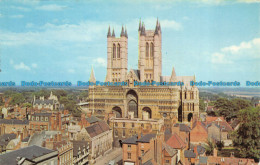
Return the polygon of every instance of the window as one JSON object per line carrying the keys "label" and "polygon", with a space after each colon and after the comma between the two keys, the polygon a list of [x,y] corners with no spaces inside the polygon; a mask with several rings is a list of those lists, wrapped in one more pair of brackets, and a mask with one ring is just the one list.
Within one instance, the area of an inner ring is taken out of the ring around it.
{"label": "window", "polygon": [[36,120],[37,121],[39,121],[39,117],[37,115]]}
{"label": "window", "polygon": [[144,150],[141,150],[142,157],[144,154]]}
{"label": "window", "polygon": [[149,45],[150,44],[146,43],[146,57],[149,57]]}
{"label": "window", "polygon": [[118,134],[118,131],[116,129],[115,131],[115,135],[117,138]]}
{"label": "window", "polygon": [[123,135],[121,136],[125,137],[125,130],[123,130]]}
{"label": "window", "polygon": [[150,57],[153,57],[154,55],[154,46],[152,42],[150,45]]}
{"label": "window", "polygon": [[125,127],[125,123],[123,123],[123,127]]}
{"label": "window", "polygon": [[131,153],[126,154],[129,156],[126,158],[131,159]]}
{"label": "window", "polygon": [[116,46],[117,45],[113,44],[113,58],[116,58]]}
{"label": "window", "polygon": [[120,44],[118,44],[117,49],[117,58],[120,58]]}
{"label": "window", "polygon": [[126,149],[131,150],[131,145],[128,145],[128,148]]}
{"label": "window", "polygon": [[45,121],[48,121],[48,117],[45,117]]}
{"label": "window", "polygon": [[165,163],[169,163],[169,160],[165,160]]}
{"label": "window", "polygon": [[116,121],[115,123],[115,127],[118,127],[118,123]]}
{"label": "window", "polygon": [[135,125],[136,124],[132,123],[132,127],[135,127]]}

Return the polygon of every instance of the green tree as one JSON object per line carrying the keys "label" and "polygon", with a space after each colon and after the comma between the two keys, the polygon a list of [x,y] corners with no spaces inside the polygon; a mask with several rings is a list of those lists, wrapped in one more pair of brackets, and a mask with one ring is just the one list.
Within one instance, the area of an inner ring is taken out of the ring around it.
{"label": "green tree", "polygon": [[12,99],[10,103],[11,105],[15,105],[18,104],[19,105],[25,101],[25,100],[24,96],[20,93],[15,93],[17,94],[13,94],[12,97],[11,95]]}
{"label": "green tree", "polygon": [[214,148],[216,148],[216,144],[211,140],[209,139],[208,138],[207,143],[205,147],[206,151],[206,155],[213,155]]}
{"label": "green tree", "polygon": [[260,110],[259,106],[258,108],[249,107],[249,108],[241,110],[240,111],[238,115],[240,121],[240,125],[238,130],[234,132],[233,136],[234,136],[233,142],[235,147],[239,150],[239,153],[241,157],[249,158],[253,158],[256,160],[260,158]]}
{"label": "green tree", "polygon": [[204,100],[200,99],[199,102],[199,109],[201,112],[205,112],[205,108],[206,106],[204,102]]}

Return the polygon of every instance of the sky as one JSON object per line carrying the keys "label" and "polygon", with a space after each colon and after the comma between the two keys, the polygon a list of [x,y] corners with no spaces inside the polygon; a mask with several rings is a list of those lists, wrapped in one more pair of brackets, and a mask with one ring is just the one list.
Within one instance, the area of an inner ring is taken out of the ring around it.
{"label": "sky", "polygon": [[158,0],[144,1],[130,0],[123,1],[115,0],[92,0],[88,1],[78,0],[47,0],[43,1],[35,0],[0,0],[0,82],[11,81],[17,82],[24,81],[70,81],[74,84],[78,81],[88,81],[90,76],[91,68],[93,66],[97,81],[104,81],[106,76],[106,61],[107,55],[106,38],[108,26],[115,29],[116,37],[120,35],[121,27],[126,26],[128,33],[128,70],[138,68],[138,25],[140,19],[144,22],[146,29],[155,29],[156,19],[160,20],[162,31],[162,65],[163,75],[170,75],[174,66],[177,76],[196,76],[196,81],[239,81],[243,84],[247,81],[260,81],[260,1],[254,0],[227,1],[221,0],[196,0],[192,1],[184,0]]}

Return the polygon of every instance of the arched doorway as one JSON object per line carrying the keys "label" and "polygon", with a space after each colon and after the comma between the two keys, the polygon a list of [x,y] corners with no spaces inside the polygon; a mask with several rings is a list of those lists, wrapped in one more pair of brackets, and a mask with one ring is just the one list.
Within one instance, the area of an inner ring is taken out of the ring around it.
{"label": "arched doorway", "polygon": [[188,115],[188,122],[190,122],[193,116],[192,112],[191,114],[190,112]]}
{"label": "arched doorway", "polygon": [[127,100],[128,106],[127,104],[128,111],[128,115],[132,115],[132,117],[137,118],[138,118],[138,97],[135,91],[133,90],[129,90],[127,93]]}
{"label": "arched doorway", "polygon": [[117,106],[112,108],[112,112],[116,115],[116,118],[122,118],[122,111],[120,107]]}
{"label": "arched doorway", "polygon": [[148,107],[144,107],[142,111],[142,115],[144,120],[151,119],[152,117],[152,112],[150,108]]}
{"label": "arched doorway", "polygon": [[178,121],[181,122],[182,122],[182,106],[180,105],[178,109]]}
{"label": "arched doorway", "polygon": [[131,100],[130,102],[129,100],[128,107],[128,111],[133,114],[134,119],[135,118],[138,118],[138,107],[137,103],[133,100]]}

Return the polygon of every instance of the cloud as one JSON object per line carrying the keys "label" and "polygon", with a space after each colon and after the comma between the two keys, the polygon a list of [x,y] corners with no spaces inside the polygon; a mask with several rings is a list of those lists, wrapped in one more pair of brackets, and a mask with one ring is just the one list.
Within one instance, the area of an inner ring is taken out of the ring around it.
{"label": "cloud", "polygon": [[[30,29],[32,27],[34,31],[17,32],[5,31],[0,31],[0,44],[6,46],[11,46],[34,45],[55,45],[59,44],[60,45],[68,43],[71,44],[80,44],[78,43],[86,44],[87,42],[98,41],[103,40],[107,32],[108,24],[112,25],[111,27],[115,27],[117,37],[121,30],[122,24],[114,22],[106,21],[101,22],[95,21],[83,21],[76,24],[70,24],[66,23],[57,25],[52,23],[46,23],[45,25],[38,27],[30,23],[26,24],[26,28]],[[182,29],[182,25],[176,21],[167,19],[162,19],[164,20],[159,20],[161,24],[162,29],[180,30]],[[127,26],[129,36],[129,40],[132,40],[130,34],[136,34],[136,29],[138,28],[139,20],[137,19],[133,19],[126,24]],[[155,29],[156,23],[157,18],[153,17],[151,18],[144,18],[143,20],[147,29]]]}
{"label": "cloud", "polygon": [[20,64],[15,64],[14,67],[16,70],[29,70],[27,71],[31,70],[31,68],[23,63],[23,62],[18,63]]}
{"label": "cloud", "polygon": [[34,24],[32,23],[27,23],[26,26],[26,28],[30,28],[34,27]]}
{"label": "cloud", "polygon": [[28,12],[26,11],[30,11],[30,9],[25,7],[17,6],[11,6],[10,8],[18,10]]}
{"label": "cloud", "polygon": [[231,61],[230,61],[226,58],[224,54],[218,53],[214,53],[212,56],[211,61],[212,63],[217,64],[230,64],[233,62]]}
{"label": "cloud", "polygon": [[103,67],[106,67],[107,63],[105,58],[97,57],[99,58],[93,59],[94,66],[95,65]]}
{"label": "cloud", "polygon": [[65,7],[66,9],[66,6],[62,6],[54,4],[49,4],[51,5],[44,5],[36,7],[37,10],[52,11],[60,11],[64,9]]}
{"label": "cloud", "polygon": [[260,61],[260,38],[256,38],[252,40],[247,42],[241,42],[240,44],[236,45],[232,45],[221,49],[220,52],[213,53],[211,57],[211,62],[217,64],[215,63],[221,64],[225,64],[232,63],[237,60],[241,60],[245,61],[249,60]]}
{"label": "cloud", "polygon": [[36,63],[32,63],[31,67],[33,68],[37,68],[38,66]]}
{"label": "cloud", "polygon": [[[160,25],[161,23],[161,28],[164,29],[168,29],[175,30],[177,31],[182,29],[182,27],[181,23],[176,22],[175,20],[164,19],[160,20],[159,18]],[[144,22],[146,29],[155,29],[157,18],[155,17],[151,17],[149,18],[145,18],[140,21]],[[130,24],[136,24],[136,22],[140,22],[136,20],[135,19],[135,23],[133,22]],[[134,28],[136,29],[137,27],[135,26]]]}
{"label": "cloud", "polygon": [[13,15],[9,17],[13,18],[23,18],[25,16],[23,15]]}

